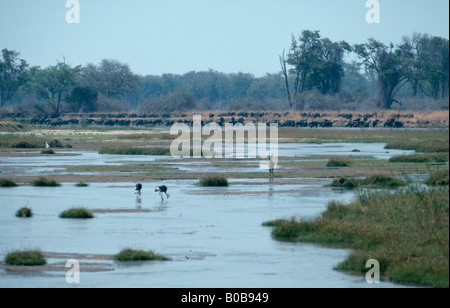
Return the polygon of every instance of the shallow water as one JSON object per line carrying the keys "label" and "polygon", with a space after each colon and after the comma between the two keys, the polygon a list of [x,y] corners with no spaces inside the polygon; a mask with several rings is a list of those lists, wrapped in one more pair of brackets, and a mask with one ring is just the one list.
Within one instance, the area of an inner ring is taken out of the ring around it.
{"label": "shallow water", "polygon": [[[213,161],[207,160],[200,162],[191,162],[188,160],[178,160],[174,159],[170,156],[146,155],[103,155],[93,151],[57,151],[58,153],[66,155],[58,156],[22,156],[0,157],[0,173],[5,176],[12,175],[17,176],[21,175],[26,176],[68,174],[65,171],[65,166],[115,165],[121,165],[127,163],[143,163],[164,160],[166,164],[173,166],[183,171],[195,172],[199,171],[204,172],[256,172],[267,167],[267,161],[262,162],[244,159],[235,161],[236,166],[227,168],[220,168],[214,167]],[[412,154],[416,151],[401,150],[384,150],[385,143],[325,143],[321,144],[299,143],[278,144],[278,153],[279,157],[283,157],[332,156],[371,156],[377,159],[388,159],[393,156]],[[99,173],[83,172],[71,172],[71,174],[86,175],[94,175]],[[239,166],[239,163],[250,165],[248,166]],[[356,153],[352,150],[358,150]]]}
{"label": "shallow water", "polygon": [[[0,269],[0,287],[219,287],[399,287],[393,283],[366,284],[364,276],[356,276],[332,270],[334,266],[344,260],[350,250],[327,248],[311,244],[278,242],[271,238],[271,228],[260,226],[264,221],[295,216],[306,219],[314,218],[324,211],[329,200],[334,199],[347,202],[353,198],[353,193],[324,187],[325,180],[311,179],[302,179],[296,184],[282,183],[271,183],[266,180],[246,180],[245,184],[240,180],[232,180],[230,188],[204,188],[194,185],[195,181],[181,180],[164,182],[169,188],[170,198],[163,202],[153,188],[161,183],[145,183],[142,195],[138,199],[133,190],[134,183],[107,184],[97,183],[84,188],[78,188],[73,184],[65,184],[61,187],[47,188],[24,186],[0,190],[0,259],[13,250],[38,248],[46,252],[92,254],[115,254],[127,247],[149,250],[171,257],[173,261],[121,264],[110,260],[112,270],[97,272],[83,272],[83,261],[81,261],[80,285],[68,285],[65,280],[65,272],[14,272]],[[67,208],[79,206],[95,209],[128,209],[139,208],[153,210],[149,212],[96,214],[96,218],[89,220],[59,219],[58,214]],[[15,211],[25,205],[33,208],[34,216],[28,219],[15,218]]]}

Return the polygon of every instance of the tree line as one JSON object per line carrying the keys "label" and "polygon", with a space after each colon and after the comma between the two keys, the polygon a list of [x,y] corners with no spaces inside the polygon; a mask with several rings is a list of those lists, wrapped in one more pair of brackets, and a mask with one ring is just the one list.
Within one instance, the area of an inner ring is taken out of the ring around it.
{"label": "tree line", "polygon": [[[137,110],[147,112],[161,112],[222,109],[271,109],[275,110],[300,109],[344,108],[350,105],[357,106],[371,100],[377,108],[389,109],[401,104],[402,98],[419,98],[431,100],[446,99],[448,108],[449,82],[449,41],[445,38],[416,33],[411,36],[405,36],[398,45],[386,45],[372,38],[365,43],[352,45],[344,41],[334,42],[328,38],[322,38],[319,31],[304,30],[298,36],[293,33],[289,50],[284,50],[279,57],[280,71],[260,77],[241,72],[228,74],[211,70],[198,72],[194,71],[182,75],[170,74],[140,76],[133,73],[128,64],[106,58],[98,64],[89,63],[83,66],[73,66],[66,63],[65,59],[45,68],[30,65],[14,50],[3,49],[0,61],[0,106],[29,113],[58,115],[62,112],[101,112]],[[353,57],[352,61],[346,60],[346,56]]]}

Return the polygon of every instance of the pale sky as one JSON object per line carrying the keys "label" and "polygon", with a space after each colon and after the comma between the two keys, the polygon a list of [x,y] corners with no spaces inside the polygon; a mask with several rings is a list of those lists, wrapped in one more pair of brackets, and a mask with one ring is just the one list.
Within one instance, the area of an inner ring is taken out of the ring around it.
{"label": "pale sky", "polygon": [[66,22],[66,0],[0,0],[0,49],[6,48],[18,51],[29,64],[45,67],[65,58],[66,62],[72,65],[98,64],[103,59],[113,59],[129,64],[133,72],[144,75],[159,75],[163,73],[183,74],[190,71],[199,71],[211,69],[226,73],[240,72],[251,73],[258,77],[268,73],[275,73],[280,70],[278,57],[284,49],[288,50],[292,33],[300,34],[302,30],[320,30],[321,35],[334,41],[345,40],[352,44],[366,42],[370,36],[385,43],[399,43],[403,35],[409,35],[418,32],[449,38],[449,0],[380,0],[380,24],[370,24],[366,22],[366,0],[78,0],[80,7],[80,24]]}

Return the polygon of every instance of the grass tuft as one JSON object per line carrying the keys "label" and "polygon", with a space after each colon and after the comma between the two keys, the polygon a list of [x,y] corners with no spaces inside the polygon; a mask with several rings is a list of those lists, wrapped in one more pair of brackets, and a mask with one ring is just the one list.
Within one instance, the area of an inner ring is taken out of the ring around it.
{"label": "grass tuft", "polygon": [[16,187],[19,185],[13,181],[14,180],[8,179],[0,179],[0,187]]}
{"label": "grass tuft", "polygon": [[124,261],[122,262],[131,261],[141,261],[160,260],[164,261],[166,260],[170,260],[170,258],[157,254],[151,251],[136,250],[130,249],[129,248],[123,250],[118,254],[114,256],[114,259],[118,261]]}
{"label": "grass tuft", "polygon": [[82,181],[79,182],[74,185],[77,187],[88,187],[89,185],[89,184]]}
{"label": "grass tuft", "polygon": [[32,217],[33,213],[32,214],[32,209],[28,207],[23,207],[16,212],[16,217],[27,218]]}
{"label": "grass tuft", "polygon": [[327,163],[326,167],[346,167],[351,165],[351,161],[349,158],[345,157],[331,157]]}
{"label": "grass tuft", "polygon": [[83,219],[87,219],[94,218],[94,216],[92,212],[85,208],[73,208],[63,212],[58,216],[61,218],[68,218]]}
{"label": "grass tuft", "polygon": [[44,155],[53,155],[55,154],[54,150],[50,149],[44,149],[46,150],[42,150],[40,153]]}
{"label": "grass tuft", "polygon": [[126,155],[170,155],[170,148],[157,148],[159,147],[151,148],[138,148],[126,147],[122,147],[120,148],[106,148],[99,151],[99,154],[105,154]]}
{"label": "grass tuft", "polygon": [[34,186],[43,187],[54,187],[61,186],[61,184],[57,183],[55,180],[46,178],[44,177],[40,177],[32,182],[33,187]]}
{"label": "grass tuft", "polygon": [[198,184],[201,186],[210,187],[214,186],[219,187],[227,187],[229,184],[227,178],[223,176],[210,176],[200,180],[200,181]]}
{"label": "grass tuft", "polygon": [[363,186],[365,187],[382,188],[396,188],[402,186],[406,186],[407,184],[406,182],[401,180],[397,178],[382,174],[375,174],[370,176],[363,179],[352,178],[348,178],[342,177],[334,179],[330,186],[334,187],[338,187],[347,188],[351,189]]}
{"label": "grass tuft", "polygon": [[46,264],[46,260],[43,253],[41,251],[37,250],[31,250],[27,251],[20,251],[12,252],[7,255],[5,259],[5,263],[8,265],[23,266],[37,266]]}

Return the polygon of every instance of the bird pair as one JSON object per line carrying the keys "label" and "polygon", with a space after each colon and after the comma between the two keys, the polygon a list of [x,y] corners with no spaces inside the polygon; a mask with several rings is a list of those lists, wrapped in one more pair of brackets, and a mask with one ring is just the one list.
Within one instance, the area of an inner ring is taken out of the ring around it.
{"label": "bird pair", "polygon": [[[155,192],[159,192],[160,196],[163,202],[164,200],[163,194],[165,194],[168,199],[170,197],[168,193],[167,192],[167,187],[165,185],[161,185],[161,186],[156,187]],[[135,189],[140,196],[142,188],[143,187],[141,183],[137,183],[139,184],[136,184]]]}

